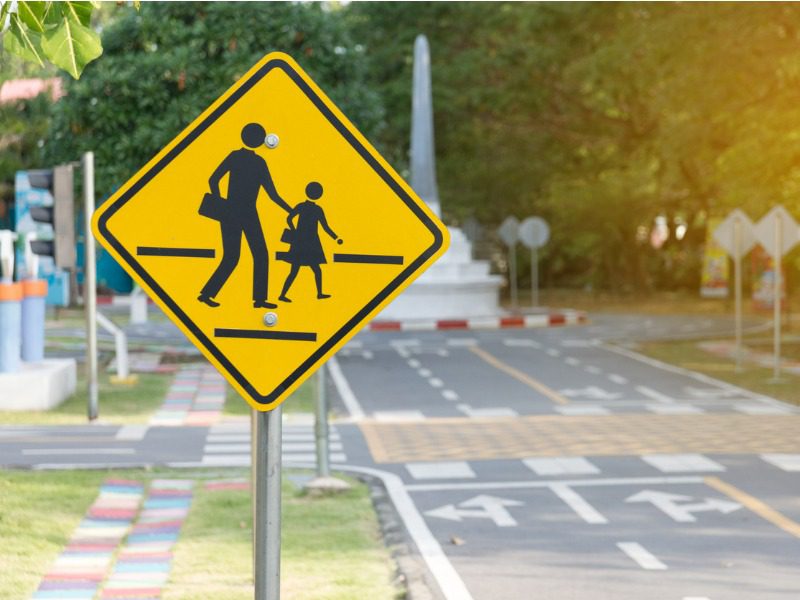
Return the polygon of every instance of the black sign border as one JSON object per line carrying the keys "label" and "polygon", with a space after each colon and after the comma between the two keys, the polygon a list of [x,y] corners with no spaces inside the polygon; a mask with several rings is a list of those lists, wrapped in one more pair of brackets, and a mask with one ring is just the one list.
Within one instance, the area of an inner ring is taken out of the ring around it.
{"label": "black sign border", "polygon": [[[179,142],[154,165],[143,174],[106,208],[98,220],[98,230],[119,255],[173,312],[200,342],[263,410],[270,410],[278,398],[346,335],[361,324],[371,312],[408,279],[432,256],[441,248],[444,242],[442,232],[375,157],[342,122],[296,70],[285,60],[276,58],[268,61],[229,95],[224,101],[199,123],[183,135]],[[361,309],[269,394],[261,395],[202,331],[195,324],[111,233],[108,228],[108,220],[174,159],[246,93],[272,70],[277,68],[283,70],[336,129],[420,220],[434,236],[434,243],[414,260],[372,300]]]}

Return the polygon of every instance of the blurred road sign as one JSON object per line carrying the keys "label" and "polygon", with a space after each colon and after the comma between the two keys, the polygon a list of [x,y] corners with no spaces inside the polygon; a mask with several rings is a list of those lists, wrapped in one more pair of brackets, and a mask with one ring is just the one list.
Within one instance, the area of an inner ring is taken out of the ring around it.
{"label": "blurred road sign", "polygon": [[[800,241],[800,228],[789,212],[783,206],[779,205],[772,209],[755,225],[754,230],[756,238],[770,255],[774,258],[780,258],[787,253],[795,245]],[[776,256],[778,241],[780,246],[777,250],[781,251],[780,256]]]}
{"label": "blurred road sign", "polygon": [[[740,258],[746,254],[752,249],[756,242],[756,237],[753,223],[747,215],[739,209],[735,209],[725,218],[713,232],[713,237],[722,248],[734,259]],[[737,223],[739,228],[739,247],[737,252],[737,246],[736,235]]]}
{"label": "blurred road sign", "polygon": [[550,230],[546,221],[539,217],[528,217],[522,221],[519,227],[518,233],[520,241],[527,247],[531,249],[539,248],[545,245],[549,239],[550,234]]}
{"label": "blurred road sign", "polygon": [[[96,237],[256,410],[271,411],[447,249],[449,233],[439,220],[297,64],[285,54],[273,53],[263,58],[97,210],[93,224]],[[281,144],[269,144],[268,130]]]}
{"label": "blurred road sign", "polygon": [[513,216],[508,216],[497,230],[499,236],[506,246],[511,247],[518,243],[519,237],[519,222],[517,218]]}

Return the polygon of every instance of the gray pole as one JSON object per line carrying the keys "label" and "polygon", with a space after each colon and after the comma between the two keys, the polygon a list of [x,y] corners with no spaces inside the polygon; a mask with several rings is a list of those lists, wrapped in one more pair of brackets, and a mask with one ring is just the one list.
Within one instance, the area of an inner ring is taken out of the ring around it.
{"label": "gray pole", "polygon": [[279,406],[271,412],[260,412],[257,416],[256,478],[255,569],[255,600],[280,600],[281,492],[282,410]]}
{"label": "gray pole", "polygon": [[532,306],[536,308],[539,304],[538,291],[538,245],[534,243],[534,246],[531,250],[531,290]]}
{"label": "gray pole", "polygon": [[782,262],[782,219],[779,212],[775,219],[775,252],[773,260],[774,268],[774,291],[773,295],[774,311],[774,367],[773,380],[777,382],[780,378],[781,328],[781,298],[782,276],[781,272]]}
{"label": "gray pole", "polygon": [[317,470],[317,478],[326,478],[330,476],[328,409],[327,405],[325,364],[317,371],[317,397],[315,419],[315,427]]}
{"label": "gray pole", "polygon": [[436,179],[433,110],[430,56],[428,41],[424,35],[418,35],[415,41],[414,48],[412,91],[412,121],[410,147],[410,164],[411,186],[433,211],[437,216],[441,216],[441,212]]}
{"label": "gray pole", "polygon": [[85,230],[84,299],[87,327],[87,372],[88,394],[88,417],[91,422],[98,417],[98,363],[97,330],[96,264],[95,243],[91,226],[92,217],[95,207],[94,172],[94,157],[93,152],[88,152],[83,155],[84,208],[85,218]]}
{"label": "gray pole", "polygon": [[256,497],[257,470],[258,440],[258,420],[259,412],[251,407],[250,422],[251,460],[250,481],[251,501],[252,535],[252,559],[254,574],[257,570],[256,559],[256,530],[257,526]]}
{"label": "gray pole", "polygon": [[742,281],[741,283],[742,226],[741,219],[737,218],[734,222],[734,265],[735,309],[736,365],[736,372],[741,371],[742,347]]}
{"label": "gray pole", "polygon": [[510,282],[511,303],[513,309],[516,309],[518,306],[517,277],[516,245],[516,244],[509,247],[509,260]]}

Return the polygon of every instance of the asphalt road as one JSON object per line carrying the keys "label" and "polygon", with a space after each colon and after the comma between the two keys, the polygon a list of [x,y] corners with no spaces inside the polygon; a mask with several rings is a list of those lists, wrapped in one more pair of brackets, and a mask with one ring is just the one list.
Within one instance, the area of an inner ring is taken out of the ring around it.
{"label": "asphalt road", "polygon": [[[465,331],[395,334],[363,333],[340,352],[330,366],[329,389],[342,418],[333,425],[332,461],[383,474],[403,522],[447,600],[559,599],[602,600],[796,600],[800,590],[800,409],[645,358],[627,346],[635,339],[717,334],[731,328],[727,318],[604,317],[587,326],[533,330]],[[244,420],[211,427],[168,427],[0,428],[0,461],[5,467],[62,468],[92,465],[246,466],[249,462],[249,425]],[[313,461],[312,423],[297,420],[285,425],[284,460],[291,465]]]}

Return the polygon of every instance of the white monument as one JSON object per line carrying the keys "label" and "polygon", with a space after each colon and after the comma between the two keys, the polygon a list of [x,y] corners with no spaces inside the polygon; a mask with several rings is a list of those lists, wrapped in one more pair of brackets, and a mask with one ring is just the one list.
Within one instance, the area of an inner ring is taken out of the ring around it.
{"label": "white monument", "polygon": [[[448,227],[452,243],[448,251],[381,313],[379,319],[440,319],[499,315],[499,289],[502,284],[502,277],[489,274],[489,262],[472,260],[471,244],[461,229]],[[435,171],[433,120],[429,49],[426,37],[420,34],[415,40],[414,55],[412,105],[411,156],[411,186],[437,215],[441,215]]]}

